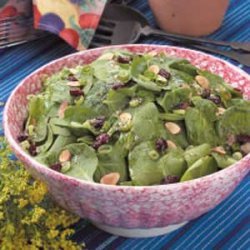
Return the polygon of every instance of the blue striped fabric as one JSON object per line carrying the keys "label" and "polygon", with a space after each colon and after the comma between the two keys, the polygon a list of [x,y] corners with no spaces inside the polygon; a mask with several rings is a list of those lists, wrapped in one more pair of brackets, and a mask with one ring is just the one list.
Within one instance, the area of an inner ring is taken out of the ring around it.
{"label": "blue striped fabric", "polygon": [[[75,226],[76,232],[72,238],[78,242],[85,242],[89,250],[95,249],[99,250],[108,249],[135,250],[173,249],[175,250],[222,249],[243,250],[250,249],[250,174],[241,183],[229,198],[210,212],[197,219],[190,222],[178,230],[167,235],[158,237],[143,239],[127,239],[122,237],[114,236],[99,230],[83,219]],[[20,80],[39,67],[52,60],[73,52],[71,48],[59,39],[53,36],[48,38],[4,50],[0,50],[0,124],[2,119],[3,105],[1,103],[6,101],[10,93]],[[223,24],[223,27],[212,35],[210,37],[214,39],[233,41],[250,41],[249,22],[250,11],[249,6],[249,1],[241,0],[232,0]],[[152,25],[156,25],[146,1],[142,0],[138,0],[133,2],[132,6],[140,10],[145,14]],[[164,40],[148,38],[150,39],[142,39],[140,43],[161,44],[170,44]],[[245,71],[250,72],[250,68],[239,65]],[[4,132],[0,129],[0,135]],[[231,62],[237,65],[234,61]]]}

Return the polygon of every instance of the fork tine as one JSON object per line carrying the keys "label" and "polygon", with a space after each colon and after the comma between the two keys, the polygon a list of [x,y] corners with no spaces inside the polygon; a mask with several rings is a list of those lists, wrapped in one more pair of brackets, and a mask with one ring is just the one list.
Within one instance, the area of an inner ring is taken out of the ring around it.
{"label": "fork tine", "polygon": [[96,48],[101,47],[107,45],[107,44],[100,43],[96,42],[91,42],[90,46],[88,47],[92,48]]}
{"label": "fork tine", "polygon": [[[7,29],[5,28],[9,29],[10,26],[15,27],[33,27],[33,23],[31,22],[26,22],[28,23],[23,24],[25,23],[4,23],[5,24],[1,23],[3,24],[0,23],[0,30],[3,29]],[[17,26],[13,26],[13,24],[14,24]]]}
{"label": "fork tine", "polygon": [[115,26],[115,23],[117,23],[113,20],[112,20],[105,18],[101,18],[100,23],[102,23],[106,26],[110,26],[111,27]]}
{"label": "fork tine", "polygon": [[95,33],[94,38],[97,40],[101,40],[105,41],[110,42],[110,39],[111,35],[102,34],[98,33]]}
{"label": "fork tine", "polygon": [[96,32],[103,32],[112,33],[113,29],[113,28],[108,27],[100,23],[97,28]]}
{"label": "fork tine", "polygon": [[35,30],[36,29],[31,29],[31,27],[17,27],[19,28],[11,29],[4,29],[6,30],[0,29],[0,37],[1,35],[10,34],[15,34],[27,32],[29,33]]}

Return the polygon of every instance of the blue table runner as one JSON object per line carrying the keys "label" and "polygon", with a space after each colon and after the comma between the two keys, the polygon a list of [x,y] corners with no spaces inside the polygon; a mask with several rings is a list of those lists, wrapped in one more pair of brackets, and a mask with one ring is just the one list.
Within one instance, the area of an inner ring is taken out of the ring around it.
{"label": "blue table runner", "polygon": [[[85,220],[81,220],[76,226],[76,232],[73,239],[79,242],[85,242],[88,250],[118,249],[125,250],[154,250],[162,249],[185,250],[208,249],[245,250],[250,249],[250,175],[248,175],[231,195],[224,202],[208,213],[190,222],[183,227],[167,235],[152,238],[140,239],[129,239],[108,234],[96,228]],[[26,76],[36,69],[50,61],[74,52],[74,50],[54,35],[46,38],[0,51],[0,124],[2,123],[2,116],[4,104],[14,87]],[[250,15],[249,0],[232,0],[223,24],[222,28],[208,37],[215,39],[229,41],[246,41],[250,42]],[[146,1],[142,0],[136,0],[131,5],[144,13],[152,25],[156,25],[154,19]],[[172,44],[164,40],[156,38],[149,38],[147,39],[141,39],[139,43],[160,44]],[[249,73],[250,68],[246,67],[224,57],[222,57],[241,68]],[[4,133],[0,126],[0,134]]]}

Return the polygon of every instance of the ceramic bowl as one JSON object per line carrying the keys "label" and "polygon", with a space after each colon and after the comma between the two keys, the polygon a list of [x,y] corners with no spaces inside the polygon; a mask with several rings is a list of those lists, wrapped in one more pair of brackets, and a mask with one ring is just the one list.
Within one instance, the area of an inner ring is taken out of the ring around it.
{"label": "ceramic bowl", "polygon": [[77,65],[91,62],[107,49],[125,49],[135,52],[148,52],[154,50],[158,52],[164,51],[171,55],[188,59],[195,65],[220,75],[229,83],[243,91],[246,98],[250,98],[250,80],[248,75],[237,67],[215,57],[199,52],[187,49],[168,46],[150,45],[122,45],[106,48],[100,48],[81,52],[67,56],[47,64],[25,78],[14,90],[8,100],[4,113],[4,128],[6,137],[17,157],[25,164],[27,169],[34,177],[38,178],[46,183],[52,196],[58,204],[69,211],[89,220],[98,227],[113,234],[130,237],[146,237],[164,234],[173,230],[196,218],[214,208],[228,196],[250,170],[250,154],[235,164],[225,169],[210,175],[197,179],[181,183],[166,185],[140,187],[122,186],[111,186],[78,180],[54,171],[37,162],[20,147],[17,141],[17,137],[22,130],[24,121],[27,115],[27,95],[37,93],[41,90],[43,75],[51,75],[57,72],[65,66],[72,67]]}

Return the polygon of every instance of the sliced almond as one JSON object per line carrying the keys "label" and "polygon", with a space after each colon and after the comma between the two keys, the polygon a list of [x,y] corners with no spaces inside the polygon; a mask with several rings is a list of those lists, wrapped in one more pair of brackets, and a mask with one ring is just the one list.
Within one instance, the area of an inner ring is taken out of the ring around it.
{"label": "sliced almond", "polygon": [[60,106],[58,112],[59,119],[60,118],[64,118],[64,113],[66,109],[68,106],[68,102],[67,101],[63,101]]}
{"label": "sliced almond", "polygon": [[130,122],[131,122],[132,118],[132,115],[130,113],[124,112],[125,113],[121,113],[119,116],[119,119],[122,124],[126,124]]}
{"label": "sliced almond", "polygon": [[248,142],[242,145],[241,146],[240,148],[243,153],[246,154],[250,153],[250,142]]}
{"label": "sliced almond", "polygon": [[73,87],[77,87],[81,86],[80,82],[78,81],[70,81],[65,84],[68,86]]}
{"label": "sliced almond", "polygon": [[226,141],[229,146],[232,146],[236,141],[236,136],[232,134],[231,134],[227,136],[227,140]]}
{"label": "sliced almond", "polygon": [[165,128],[172,134],[176,134],[180,133],[181,130],[180,126],[175,123],[171,122],[166,122],[165,124]]}
{"label": "sliced almond", "polygon": [[160,69],[157,65],[151,65],[148,69],[148,71],[152,72],[157,75],[159,73]]}
{"label": "sliced almond", "polygon": [[218,109],[216,113],[218,115],[222,115],[226,110],[224,108],[220,107],[218,107]]}
{"label": "sliced almond", "polygon": [[169,149],[173,149],[177,148],[176,144],[170,140],[167,140],[167,144]]}
{"label": "sliced almond", "polygon": [[208,79],[206,77],[199,75],[195,77],[195,79],[197,82],[201,87],[206,89],[209,88],[209,84],[210,86]]}
{"label": "sliced almond", "polygon": [[112,60],[114,56],[114,54],[110,52],[106,53],[105,53],[98,58],[98,60]]}
{"label": "sliced almond", "polygon": [[157,51],[153,50],[149,52],[148,51],[148,55],[149,55],[153,57],[157,55],[158,54]]}
{"label": "sliced almond", "polygon": [[185,89],[190,89],[190,86],[186,83],[184,83],[180,86]]}
{"label": "sliced almond", "polygon": [[226,152],[222,146],[219,146],[214,148],[213,147],[212,151],[217,153],[221,155],[225,155],[226,153]]}
{"label": "sliced almond", "polygon": [[116,172],[114,172],[103,176],[100,181],[101,184],[112,185],[117,185],[118,182],[120,178],[120,174]]}
{"label": "sliced almond", "polygon": [[64,150],[60,153],[59,160],[61,163],[69,161],[71,159],[71,155],[70,151],[66,149],[67,150]]}

